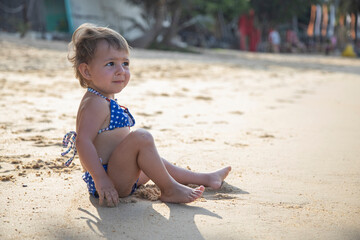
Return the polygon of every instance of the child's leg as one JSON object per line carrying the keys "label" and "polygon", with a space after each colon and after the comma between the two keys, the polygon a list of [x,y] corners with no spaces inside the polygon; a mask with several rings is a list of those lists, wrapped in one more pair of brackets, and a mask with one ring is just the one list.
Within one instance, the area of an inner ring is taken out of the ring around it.
{"label": "child's leg", "polygon": [[138,130],[129,134],[114,151],[109,160],[108,165],[108,174],[114,184],[116,189],[121,197],[127,196],[131,191],[132,186],[140,174],[140,169],[161,189],[161,195],[160,199],[165,202],[185,203],[193,201],[201,196],[204,190],[203,186],[193,189],[183,185],[174,180],[166,169],[164,163],[160,157],[155,146],[154,141],[150,133],[144,130]]}
{"label": "child's leg", "polygon": [[[193,172],[183,168],[174,165],[162,158],[165,166],[170,175],[178,182],[185,185],[190,184],[204,185],[204,186],[213,188],[214,189],[219,189],[221,186],[223,181],[231,170],[231,167],[226,167],[213,172],[207,173],[201,173]],[[145,183],[150,179],[141,171],[139,182],[140,185]]]}
{"label": "child's leg", "polygon": [[222,186],[223,181],[227,176],[231,170],[231,167],[229,166],[210,173],[196,172],[191,171],[174,165],[167,161],[168,160],[163,159],[166,168],[171,176],[178,182],[182,184],[190,184],[203,185],[207,187],[210,187],[214,189],[218,189]]}

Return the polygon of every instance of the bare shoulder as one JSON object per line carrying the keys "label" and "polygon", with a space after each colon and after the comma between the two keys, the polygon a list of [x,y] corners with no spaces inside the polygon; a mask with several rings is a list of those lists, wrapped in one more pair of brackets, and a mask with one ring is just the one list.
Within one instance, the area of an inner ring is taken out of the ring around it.
{"label": "bare shoulder", "polygon": [[87,128],[89,127],[93,127],[97,129],[97,132],[100,127],[100,126],[104,121],[110,113],[109,107],[109,103],[104,99],[97,96],[93,96],[89,94],[86,93],[80,103],[77,116],[77,131],[79,131],[80,130],[82,125],[86,126]]}
{"label": "bare shoulder", "polygon": [[86,93],[81,101],[79,108],[79,113],[90,111],[99,112],[99,113],[103,112],[105,113],[109,111],[108,106],[109,108],[109,103],[104,99],[97,96],[93,96],[87,93]]}

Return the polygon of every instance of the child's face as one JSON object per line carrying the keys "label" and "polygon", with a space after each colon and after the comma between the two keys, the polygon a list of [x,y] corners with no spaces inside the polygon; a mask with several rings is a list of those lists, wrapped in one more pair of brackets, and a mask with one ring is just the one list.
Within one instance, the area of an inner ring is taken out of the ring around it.
{"label": "child's face", "polygon": [[129,57],[127,52],[123,50],[118,50],[114,48],[110,45],[104,40],[99,42],[98,42],[94,57],[88,65],[89,79],[89,86],[99,91],[104,94],[112,95],[121,91],[128,84],[130,77],[130,71],[129,66],[130,62]]}

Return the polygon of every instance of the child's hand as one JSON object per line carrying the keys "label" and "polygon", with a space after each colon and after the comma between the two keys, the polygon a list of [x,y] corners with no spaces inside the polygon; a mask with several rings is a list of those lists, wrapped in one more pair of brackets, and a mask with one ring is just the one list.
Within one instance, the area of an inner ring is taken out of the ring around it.
{"label": "child's hand", "polygon": [[109,178],[104,178],[99,180],[95,183],[97,192],[98,192],[99,198],[99,203],[102,207],[104,205],[104,201],[105,199],[108,207],[113,207],[117,206],[119,202],[119,198],[118,193],[115,188],[112,182]]}

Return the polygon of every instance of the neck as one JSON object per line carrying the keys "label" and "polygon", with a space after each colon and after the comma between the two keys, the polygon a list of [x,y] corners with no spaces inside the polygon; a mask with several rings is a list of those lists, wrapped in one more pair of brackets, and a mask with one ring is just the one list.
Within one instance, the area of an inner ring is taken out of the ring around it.
{"label": "neck", "polygon": [[93,90],[104,97],[111,99],[114,99],[114,94],[107,94],[95,87],[91,86],[89,86],[88,89],[92,89]]}

